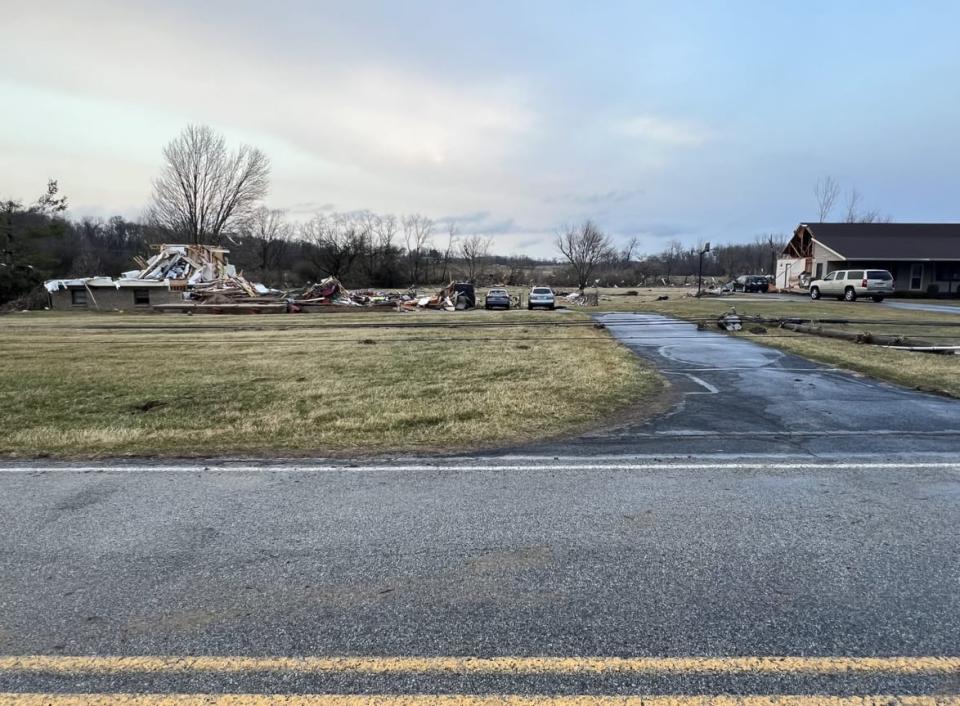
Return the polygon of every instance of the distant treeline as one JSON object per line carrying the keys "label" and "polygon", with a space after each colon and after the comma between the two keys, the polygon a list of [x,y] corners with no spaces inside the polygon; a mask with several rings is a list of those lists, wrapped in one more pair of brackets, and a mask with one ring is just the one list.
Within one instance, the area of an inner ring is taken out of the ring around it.
{"label": "distant treeline", "polygon": [[[481,286],[496,283],[521,286],[542,283],[565,287],[576,286],[576,275],[566,263],[523,256],[504,256],[490,252],[492,239],[478,235],[461,236],[453,223],[440,225],[421,215],[401,217],[368,213],[325,214],[299,225],[287,222],[282,212],[260,208],[236,232],[221,237],[219,244],[230,249],[230,261],[250,279],[281,289],[300,287],[330,275],[340,278],[347,287],[403,288],[458,279],[469,280]],[[59,195],[56,182],[50,182],[46,193],[30,205],[16,200],[0,201],[0,305],[30,295],[47,279],[99,275],[116,276],[135,267],[134,256],[150,257],[150,244],[182,242],[181,236],[153,225],[145,225],[116,216],[107,220],[66,218],[66,199]],[[602,286],[650,286],[680,277],[697,275],[700,249],[672,243],[662,252],[648,257],[634,252],[636,240],[621,250],[607,252],[593,274]],[[750,244],[717,246],[704,256],[703,275],[726,278],[746,273],[769,273],[784,242],[781,236],[765,236]]]}

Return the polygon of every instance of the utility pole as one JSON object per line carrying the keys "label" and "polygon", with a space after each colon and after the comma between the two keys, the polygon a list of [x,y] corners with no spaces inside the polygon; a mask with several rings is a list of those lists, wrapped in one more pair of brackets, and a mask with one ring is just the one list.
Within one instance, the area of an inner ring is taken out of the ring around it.
{"label": "utility pole", "polygon": [[703,259],[703,255],[710,252],[710,244],[708,241],[700,252],[699,257],[698,282],[697,297],[701,297],[702,285],[702,273]]}

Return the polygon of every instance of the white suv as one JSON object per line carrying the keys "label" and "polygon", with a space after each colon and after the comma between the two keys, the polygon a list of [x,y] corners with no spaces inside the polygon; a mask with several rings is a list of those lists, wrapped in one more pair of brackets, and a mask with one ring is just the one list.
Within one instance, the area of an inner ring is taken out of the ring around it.
{"label": "white suv", "polygon": [[886,295],[894,294],[894,279],[890,272],[883,270],[864,270],[844,270],[832,272],[822,279],[811,282],[809,290],[811,299],[817,300],[824,296],[834,296],[851,302],[862,296],[870,296],[874,302],[881,302]]}
{"label": "white suv", "polygon": [[552,290],[548,287],[538,287],[531,288],[528,298],[528,309],[532,310],[537,307],[541,307],[548,308],[552,310],[555,308],[555,296]]}

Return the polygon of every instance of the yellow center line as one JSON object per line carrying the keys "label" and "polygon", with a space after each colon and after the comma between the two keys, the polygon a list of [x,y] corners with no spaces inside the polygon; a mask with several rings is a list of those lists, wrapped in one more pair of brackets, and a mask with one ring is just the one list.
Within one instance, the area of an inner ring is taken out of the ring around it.
{"label": "yellow center line", "polygon": [[794,656],[772,657],[520,657],[347,657],[310,656],[302,657],[199,656],[73,656],[30,655],[26,656],[0,656],[0,671],[43,673],[108,673],[270,672],[387,674],[404,673],[496,674],[519,675],[555,673],[568,674],[598,674],[639,672],[744,674],[769,673],[849,674],[862,673],[899,674],[960,674],[960,657],[917,656],[865,657],[808,657]]}
{"label": "yellow center line", "polygon": [[431,706],[960,706],[960,696],[901,696],[879,695],[847,697],[819,696],[537,696],[507,695],[299,695],[265,694],[83,694],[0,693],[0,706],[90,706],[96,704],[111,704],[126,706]]}

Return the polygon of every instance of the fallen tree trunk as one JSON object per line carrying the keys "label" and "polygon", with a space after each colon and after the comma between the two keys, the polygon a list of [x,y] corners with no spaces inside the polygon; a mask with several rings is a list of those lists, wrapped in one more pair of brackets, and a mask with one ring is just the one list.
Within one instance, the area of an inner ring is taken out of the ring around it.
{"label": "fallen tree trunk", "polygon": [[943,353],[954,352],[947,347],[926,341],[895,335],[872,334],[868,332],[854,332],[835,329],[827,329],[819,326],[782,322],[779,326],[786,330],[807,334],[848,341],[860,344],[866,344],[907,349],[916,349],[925,352]]}

